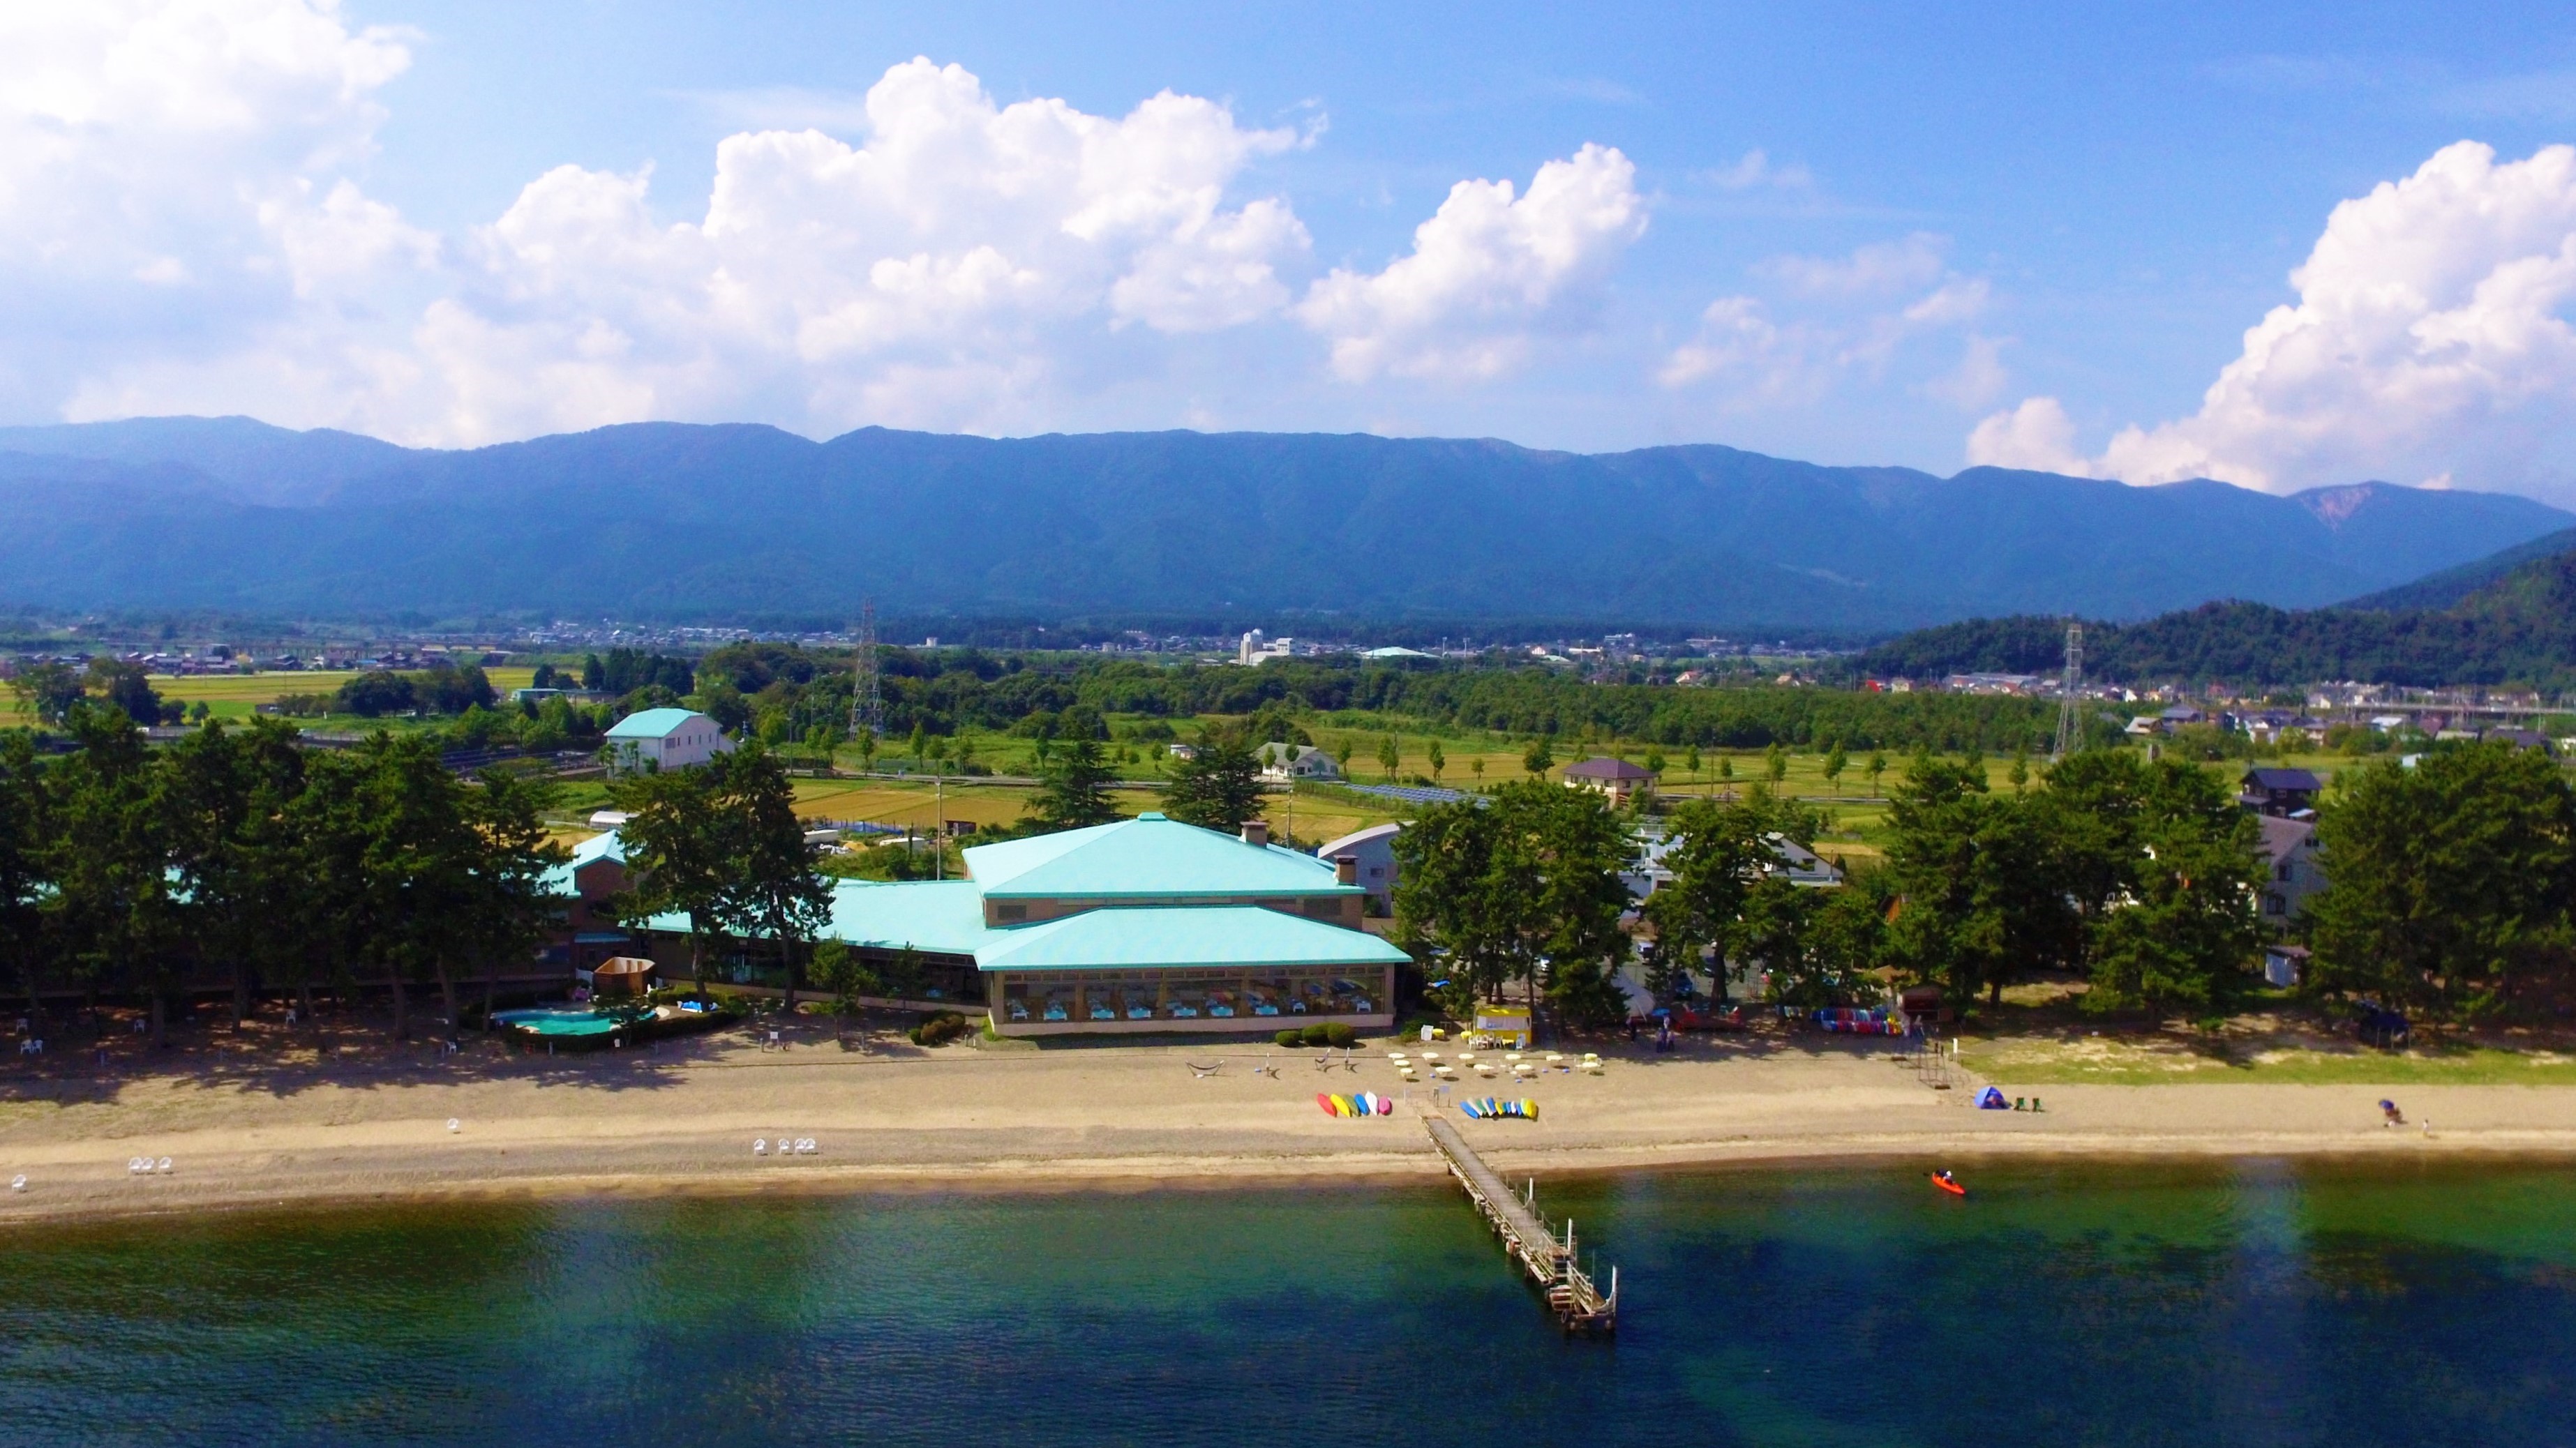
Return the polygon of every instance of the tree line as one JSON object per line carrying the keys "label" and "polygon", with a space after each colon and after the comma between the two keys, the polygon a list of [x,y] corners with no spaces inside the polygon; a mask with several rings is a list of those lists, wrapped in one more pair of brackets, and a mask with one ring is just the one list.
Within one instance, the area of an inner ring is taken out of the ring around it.
{"label": "tree line", "polygon": [[150,748],[122,709],[82,703],[65,716],[72,752],[57,759],[40,755],[26,730],[0,736],[0,950],[40,1022],[49,993],[122,994],[147,998],[156,1042],[165,1036],[169,1007],[209,972],[228,973],[238,1022],[260,991],[293,990],[309,1012],[316,987],[391,986],[397,1036],[410,1035],[407,986],[434,980],[454,1023],[459,984],[481,978],[488,997],[504,964],[524,960],[549,927],[557,910],[542,877],[564,855],[546,842],[540,815],[550,799],[546,785],[499,776],[468,783],[442,767],[433,741],[381,732],[346,750],[308,749],[285,721],[209,722],[169,748]]}
{"label": "tree line", "polygon": [[[1282,659],[1256,668],[1060,655],[999,655],[973,649],[928,652],[887,647],[880,650],[880,688],[889,736],[946,736],[973,729],[1050,738],[1081,734],[1105,715],[1124,714],[1163,720],[1219,715],[1291,720],[1344,711],[1401,715],[1428,727],[1542,736],[1601,735],[1677,748],[1820,748],[1837,741],[1852,749],[2008,751],[2047,746],[2055,727],[2054,704],[2047,700],[1748,684],[1702,687],[1647,683],[1594,683],[1539,666],[1388,666],[1347,659]],[[781,644],[726,645],[698,661],[695,704],[723,724],[778,742],[803,742],[818,731],[842,731],[850,716],[850,658]]]}
{"label": "tree line", "polygon": [[[2006,986],[2048,972],[2089,975],[2091,1006],[2205,1013],[2227,1009],[2251,981],[2259,944],[2256,827],[2214,775],[2189,765],[2108,750],[2076,755],[2047,771],[2038,789],[1992,792],[1981,762],[1918,754],[1894,795],[1886,865],[1835,889],[1799,885],[1780,867],[1779,841],[1812,846],[1820,815],[1755,784],[1741,800],[1686,802],[1666,818],[1668,880],[1639,906],[1641,984],[1668,1000],[1691,993],[1690,976],[1722,962],[1766,971],[1770,1000],[1805,1008],[1869,997],[1888,979],[1941,985],[1953,1000],[1998,999]],[[1431,806],[1399,838],[1398,936],[1483,995],[1518,981],[1582,1022],[1625,1011],[1607,975],[1631,960],[1632,940],[1618,925],[1630,899],[1618,876],[1635,865],[1629,826],[1599,795],[1533,781],[1503,786],[1490,801]]]}

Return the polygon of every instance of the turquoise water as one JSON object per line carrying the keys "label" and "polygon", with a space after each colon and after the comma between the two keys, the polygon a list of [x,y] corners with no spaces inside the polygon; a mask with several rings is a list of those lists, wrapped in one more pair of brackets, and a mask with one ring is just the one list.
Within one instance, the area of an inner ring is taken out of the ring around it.
{"label": "turquoise water", "polygon": [[1615,1344],[1562,1340],[1459,1196],[1441,1189],[1326,1187],[1220,1193],[774,1198],[354,1210],[0,1231],[0,1443],[1055,1444],[1941,1445],[2566,1443],[2576,1440],[2576,1169],[2357,1171],[2259,1162],[2188,1167],[1984,1167],[1967,1202],[1940,1197],[1911,1169],[1779,1170],[1606,1178],[1541,1190],[1623,1269],[1625,1319]]}
{"label": "turquoise water", "polygon": [[588,1009],[570,1010],[523,1009],[495,1013],[492,1020],[503,1025],[523,1027],[543,1035],[566,1036],[602,1035],[611,1033],[628,1023],[617,1016],[595,1013]]}

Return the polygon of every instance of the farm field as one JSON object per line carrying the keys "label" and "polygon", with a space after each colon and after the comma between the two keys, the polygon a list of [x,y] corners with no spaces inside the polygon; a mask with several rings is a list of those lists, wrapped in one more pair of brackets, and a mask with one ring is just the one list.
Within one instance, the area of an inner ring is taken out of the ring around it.
{"label": "farm field", "polygon": [[[185,703],[207,702],[215,717],[234,719],[252,718],[258,706],[288,695],[335,692],[341,685],[358,676],[357,671],[312,670],[228,675],[151,676],[150,683],[158,695]],[[484,671],[496,691],[505,696],[512,690],[529,686],[535,672],[529,667],[498,667]],[[328,718],[299,720],[303,727],[321,729],[352,729],[393,722],[337,714]],[[15,695],[0,690],[0,728],[30,726],[35,720],[21,712]]]}

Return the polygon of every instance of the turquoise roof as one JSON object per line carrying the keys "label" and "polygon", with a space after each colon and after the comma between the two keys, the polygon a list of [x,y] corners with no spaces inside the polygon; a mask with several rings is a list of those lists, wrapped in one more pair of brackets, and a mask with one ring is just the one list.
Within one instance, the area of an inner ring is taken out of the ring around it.
{"label": "turquoise roof", "polygon": [[1131,820],[971,848],[963,852],[968,871],[987,898],[1110,898],[1363,893],[1358,885],[1339,885],[1332,864],[1281,846],[1250,844],[1233,835],[1169,820],[1151,812]]}
{"label": "turquoise roof", "polygon": [[823,936],[850,944],[900,949],[908,945],[917,950],[971,956],[993,933],[985,926],[980,895],[970,881],[883,882],[845,879],[835,881],[831,921]]}
{"label": "turquoise roof", "polygon": [[1104,907],[1032,925],[992,931],[976,956],[981,969],[1002,971],[1323,965],[1378,966],[1405,962],[1407,955],[1378,937],[1256,906]]}
{"label": "turquoise roof", "polygon": [[[970,881],[888,882],[834,879],[830,921],[819,933],[817,939],[891,950],[910,948],[930,953],[972,955],[992,933],[984,924],[980,898]],[[672,912],[651,917],[649,929],[678,933],[690,929],[687,912]]]}
{"label": "turquoise roof", "polygon": [[567,862],[550,867],[541,878],[551,893],[568,896],[576,894],[575,873],[582,868],[605,859],[623,864],[626,858],[621,838],[615,831],[586,838],[574,846]]}
{"label": "turquoise roof", "polygon": [[665,737],[692,721],[707,717],[694,711],[673,707],[663,707],[639,711],[624,718],[607,731],[606,738],[658,739]]}

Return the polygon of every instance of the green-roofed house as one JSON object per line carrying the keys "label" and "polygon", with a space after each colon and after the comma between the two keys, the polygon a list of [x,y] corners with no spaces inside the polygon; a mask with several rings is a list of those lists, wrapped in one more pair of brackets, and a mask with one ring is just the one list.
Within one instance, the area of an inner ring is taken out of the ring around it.
{"label": "green-roofed house", "polygon": [[715,721],[705,714],[680,708],[666,707],[637,711],[616,723],[606,734],[611,773],[633,773],[651,769],[673,769],[706,762],[717,754],[731,752],[735,746]]}
{"label": "green-roofed house", "polygon": [[[1010,1036],[1089,1032],[1226,1032],[1339,1020],[1359,1028],[1392,1026],[1396,967],[1408,957],[1360,927],[1366,893],[1345,867],[1269,843],[1259,821],[1239,837],[1146,814],[1132,820],[967,849],[967,880],[939,882],[836,881],[828,938],[843,941],[882,965],[905,952],[933,1001],[980,999],[995,1029]],[[684,917],[653,920],[658,934],[685,930]]]}

